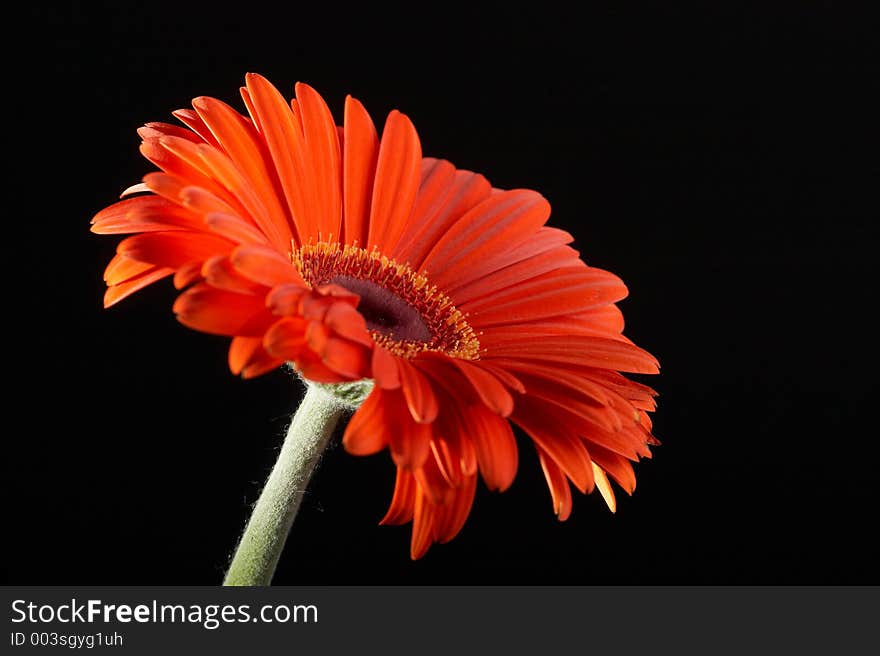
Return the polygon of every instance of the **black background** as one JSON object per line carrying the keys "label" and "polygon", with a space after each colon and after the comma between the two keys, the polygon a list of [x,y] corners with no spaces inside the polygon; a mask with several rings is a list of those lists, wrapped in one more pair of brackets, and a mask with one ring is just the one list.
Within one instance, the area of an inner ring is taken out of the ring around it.
{"label": "black background", "polygon": [[532,448],[523,440],[520,474],[503,496],[481,489],[462,535],[413,564],[408,557],[409,528],[376,527],[390,497],[394,477],[388,454],[359,459],[333,447],[314,479],[277,574],[277,584],[878,583],[873,362],[877,199],[877,58],[868,16],[848,15],[812,1],[773,14],[679,2],[661,9],[592,2],[578,11],[545,3],[532,8],[408,4],[407,10],[373,3],[369,8],[239,5],[94,2],[44,5],[8,19],[7,30],[25,38],[7,62],[13,78],[7,87],[5,219],[7,396],[3,448],[6,582],[21,584],[210,584],[218,582],[302,389],[282,370],[253,381],[239,381],[225,369],[226,340],[189,331],[172,318],[172,286],[165,281],[104,312],[101,273],[118,240],[88,233],[89,218],[152,168],[138,153],[137,126],[164,119],[197,95],[212,95],[236,104],[246,71],[262,72],[289,96],[297,79],[315,86],[339,118],[346,92],[361,99],[379,125],[395,106],[410,115],[419,131],[425,153],[486,174],[495,186],[537,188],[553,203],[553,224],[570,230],[587,262],[619,273],[632,292],[623,304],[629,337],[661,358],[662,374],[648,381],[660,391],[655,458],[638,465],[639,488],[610,515],[597,495],[576,498],[571,520],[557,523]]}

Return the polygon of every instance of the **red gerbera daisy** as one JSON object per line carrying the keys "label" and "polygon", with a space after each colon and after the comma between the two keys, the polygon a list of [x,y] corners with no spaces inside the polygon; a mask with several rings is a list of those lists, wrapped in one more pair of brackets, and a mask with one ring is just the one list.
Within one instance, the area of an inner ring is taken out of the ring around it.
{"label": "red gerbera daisy", "polygon": [[411,557],[420,558],[433,542],[447,542],[459,532],[471,508],[479,474],[490,490],[506,490],[515,478],[519,454],[510,421],[521,427],[534,443],[559,519],[567,519],[572,507],[570,484],[585,494],[597,488],[613,512],[616,504],[608,476],[630,493],[636,485],[631,462],[649,454],[654,391],[623,376],[620,372],[657,373],[657,360],[622,335],[623,316],[615,304],[628,294],[616,275],[584,264],[565,231],[545,226],[551,205],[536,191],[494,189],[483,176],[422,155],[418,135],[407,116],[391,111],[380,138],[360,102],[346,97],[343,126],[338,128],[324,100],[310,87],[300,83],[290,103],[264,78],[250,73],[241,91],[248,117],[214,98],[196,98],[192,109],[173,112],[187,128],[153,122],[140,129],[142,154],[159,168],[123,195],[139,194],[108,207],[93,218],[94,233],[138,233],[123,240],[105,273],[107,306],[168,275],[183,292],[173,306],[180,322],[200,331],[230,336],[229,365],[233,373],[252,378],[288,362],[308,381],[330,384],[372,379],[375,387],[348,423],[342,443],[351,454],[368,455],[388,448],[397,467],[396,489],[383,524],[413,523]]}

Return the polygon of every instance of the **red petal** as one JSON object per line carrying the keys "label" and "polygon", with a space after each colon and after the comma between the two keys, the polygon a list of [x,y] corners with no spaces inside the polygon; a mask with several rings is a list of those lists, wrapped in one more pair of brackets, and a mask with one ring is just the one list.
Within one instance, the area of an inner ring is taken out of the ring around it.
{"label": "red petal", "polygon": [[252,216],[262,231],[277,248],[287,248],[291,242],[292,235],[288,218],[279,202],[272,174],[263,158],[260,136],[248,121],[225,103],[209,97],[193,99],[193,106],[214,135],[245,180],[244,184],[237,182],[225,185],[251,210]]}
{"label": "red petal", "polygon": [[347,426],[343,438],[343,445],[350,454],[363,456],[375,454],[387,446],[389,437],[388,430],[390,423],[386,416],[386,406],[383,393],[379,389],[375,388],[352,417]]}
{"label": "red petal", "polygon": [[298,307],[299,313],[304,317],[319,323],[326,335],[329,335],[329,330],[323,326],[323,319],[333,303],[332,299],[327,298],[311,293],[302,295]]}
{"label": "red petal", "polygon": [[446,543],[453,539],[461,530],[470,512],[473,503],[476,487],[476,476],[467,476],[461,486],[456,489],[452,499],[447,503],[437,508],[433,520],[432,528],[434,539],[441,543]]}
{"label": "red petal", "polygon": [[140,234],[127,238],[120,243],[117,249],[119,253],[136,260],[175,269],[194,261],[202,261],[219,254],[227,253],[231,247],[230,242],[217,236],[180,231]]}
{"label": "red petal", "polygon": [[607,385],[590,379],[585,370],[577,371],[567,368],[564,364],[532,362],[507,362],[506,366],[513,370],[527,383],[531,381],[546,389],[553,391],[557,396],[562,397],[573,395],[597,406],[608,406],[610,403],[608,395],[610,391]]}
{"label": "red petal", "polygon": [[[455,488],[461,484],[462,479],[461,437],[456,433],[442,432],[439,420],[434,424],[437,433],[429,443],[432,455],[443,477],[449,486]],[[444,428],[451,423],[443,421]],[[450,430],[455,431],[456,427]]]}
{"label": "red petal", "polygon": [[383,525],[398,525],[403,524],[413,519],[415,496],[417,484],[411,472],[401,468],[397,468],[396,481],[392,500],[386,514],[379,523]]}
{"label": "red petal", "polygon": [[454,490],[443,475],[435,459],[431,457],[424,462],[422,467],[414,471],[414,475],[419,485],[426,495],[432,505],[439,506],[449,502],[454,492]]}
{"label": "red petal", "polygon": [[433,538],[432,523],[433,525],[433,507],[428,501],[424,492],[421,487],[417,485],[415,495],[413,524],[410,553],[412,560],[420,559],[426,553],[432,542]]}
{"label": "red petal", "polygon": [[309,380],[322,383],[334,383],[345,382],[351,379],[343,375],[339,374],[325,366],[322,360],[309,349],[303,349],[300,355],[294,362],[294,366],[301,376]]}
{"label": "red petal", "polygon": [[648,386],[628,379],[620,373],[603,369],[589,369],[584,372],[584,375],[594,381],[606,388],[609,388],[620,395],[624,398],[631,401],[641,401],[650,402],[658,395],[657,392]]}
{"label": "red petal", "polygon": [[523,331],[527,341],[493,346],[492,351],[493,360],[501,364],[508,358],[530,361],[534,360],[561,363],[571,366],[582,366],[636,373],[656,374],[659,370],[657,360],[645,351],[629,343],[600,337],[575,335],[557,338],[545,338],[535,342],[533,337],[530,343],[527,339],[528,331]]}
{"label": "red petal", "polygon": [[205,142],[212,145],[217,148],[221,147],[211,132],[204,123],[199,115],[191,109],[180,109],[172,112],[172,114],[191,129]]}
{"label": "red petal", "polygon": [[105,270],[103,278],[108,285],[115,285],[154,269],[154,265],[131,259],[123,255],[116,254],[110,261]]}
{"label": "red petal", "polygon": [[466,214],[443,235],[425,259],[420,270],[432,271],[431,282],[441,288],[449,287],[462,270],[469,271],[489,273],[493,268],[485,269],[485,264],[495,253],[507,250],[534,235],[546,221],[550,213],[549,203],[537,192],[526,190],[514,190],[492,195]]}
{"label": "red petal", "polygon": [[300,317],[285,317],[275,322],[266,332],[263,341],[263,346],[270,355],[285,361],[295,361],[307,347],[305,334],[310,322]]}
{"label": "red petal", "polygon": [[288,283],[274,288],[268,295],[266,301],[267,307],[275,314],[281,316],[289,316],[300,315],[300,303],[304,296],[309,295],[309,290],[305,287],[295,283]]}
{"label": "red petal", "polygon": [[368,374],[369,351],[360,345],[344,339],[329,337],[320,352],[324,364],[329,368],[352,379],[365,378]]}
{"label": "red petal", "polygon": [[202,268],[202,262],[196,261],[187,264],[179,268],[174,274],[173,283],[176,289],[182,289],[203,279],[201,272]]}
{"label": "red petal", "polygon": [[423,424],[413,421],[401,400],[399,392],[392,392],[385,395],[390,407],[387,411],[389,422],[386,428],[392,457],[397,466],[410,470],[416,469],[422,466],[430,455],[430,441],[432,430],[430,424]]}
{"label": "red petal", "polygon": [[412,417],[419,423],[430,423],[438,416],[438,402],[430,383],[426,377],[412,365],[404,360],[398,359],[397,361],[402,390]]}
{"label": "red petal", "polygon": [[384,128],[380,146],[372,197],[368,240],[363,247],[370,248],[377,245],[382,252],[392,252],[404,228],[411,211],[419,186],[421,158],[421,149],[417,133],[409,118],[394,109],[389,115]]}
{"label": "red petal", "polygon": [[203,188],[226,202],[235,203],[234,197],[220,184],[215,180],[210,169],[199,154],[199,145],[204,145],[199,141],[195,142],[175,136],[162,136],[156,139],[145,140],[140,147],[141,153],[150,161],[167,173],[191,185]]}
{"label": "red petal", "polygon": [[591,456],[595,461],[595,463],[610,475],[628,494],[632,494],[636,486],[636,478],[631,463],[625,458],[598,445],[591,445]]}
{"label": "red petal", "polygon": [[514,404],[513,398],[501,382],[493,374],[479,366],[463,360],[453,358],[449,360],[458,368],[471,384],[485,405],[495,412],[503,417],[509,416],[513,410]]}
{"label": "red petal", "polygon": [[[181,203],[188,209],[197,214],[206,215],[212,213],[221,213],[234,215],[240,205],[238,202],[228,203],[221,197],[208,191],[204,188],[193,185],[189,185],[182,188],[178,191],[178,197]],[[241,208],[241,211],[244,216],[250,216],[246,209]],[[200,229],[204,229],[204,220],[198,227]]]}
{"label": "red petal", "polygon": [[509,388],[522,394],[526,392],[526,389],[522,382],[506,369],[496,366],[490,361],[482,361],[480,366],[487,371],[491,372]]}
{"label": "red petal", "polygon": [[518,451],[516,441],[509,422],[488,411],[483,407],[474,405],[465,412],[464,421],[468,427],[468,434],[475,448],[480,471],[487,486],[490,490],[505,491],[512,483],[518,470]]}
{"label": "red petal", "polygon": [[241,98],[252,121],[256,130],[262,134],[265,131],[258,118],[254,104],[249,91],[246,86],[239,89]]}
{"label": "red petal", "polygon": [[386,390],[398,389],[401,385],[395,356],[379,345],[374,345],[373,350],[371,367],[373,377],[377,386]]}
{"label": "red petal", "polygon": [[236,216],[222,213],[210,213],[205,218],[205,223],[216,233],[236,243],[254,243],[264,245],[269,245],[266,237],[257,228]]}
{"label": "red petal", "polygon": [[309,322],[306,331],[306,340],[311,350],[320,355],[326,346],[327,342],[331,335],[330,331],[326,328],[320,320],[314,320],[310,317],[305,317]]}
{"label": "red petal", "polygon": [[[447,289],[446,293],[455,299],[457,305],[461,306],[486,296],[523,283],[528,280],[556,270],[580,265],[579,253],[568,246],[557,246],[547,251],[518,261],[513,254],[506,258],[501,268],[470,281],[465,279],[471,277],[463,275],[455,281],[454,286]],[[530,239],[527,244],[532,244]]]}
{"label": "red petal", "polygon": [[255,119],[259,122],[281,184],[289,208],[294,220],[297,244],[300,244],[317,235],[317,219],[312,216],[315,202],[311,188],[307,183],[307,173],[303,159],[303,137],[301,125],[280,93],[262,76],[250,73],[245,78],[255,112]]}
{"label": "red petal", "polygon": [[324,317],[324,324],[338,335],[369,348],[373,348],[373,341],[367,329],[366,321],[359,312],[346,302],[336,302],[331,305]]}
{"label": "red petal", "polygon": [[304,286],[302,279],[293,264],[280,253],[271,247],[254,244],[238,246],[233,252],[231,258],[233,264],[240,273],[255,282],[271,287],[288,283],[297,283]]}
{"label": "red petal", "polygon": [[344,243],[363,245],[367,244],[371,199],[379,149],[379,142],[373,122],[360,102],[348,95],[345,105],[344,147],[343,151],[344,163]]}
{"label": "red petal", "polygon": [[243,370],[241,374],[243,379],[250,379],[264,374],[279,368],[285,362],[272,357],[265,350],[261,348],[254,355]]}
{"label": "red petal", "polygon": [[358,295],[337,284],[323,284],[314,289],[320,296],[329,297],[336,300],[340,300],[346,302],[354,308],[358,305],[360,298]]}
{"label": "red petal", "polygon": [[528,386],[530,399],[539,400],[545,404],[545,411],[552,414],[556,409],[561,408],[586,420],[590,425],[606,431],[615,431],[621,428],[620,418],[612,407],[600,404],[591,398],[563,387],[557,386],[536,377],[524,377]]}
{"label": "red petal", "polygon": [[119,234],[190,229],[200,229],[200,218],[189,211],[159,196],[141,196],[120,201],[99,212],[92,220],[91,231],[97,234]]}
{"label": "red petal", "polygon": [[[154,172],[146,174],[143,178],[144,183],[151,191],[169,201],[176,204],[180,204],[180,196],[182,189],[187,186],[187,181],[179,177],[163,173]],[[141,150],[145,147],[142,143]]]}
{"label": "red petal", "polygon": [[152,268],[145,272],[124,282],[113,285],[108,288],[105,293],[103,302],[105,309],[111,306],[144,287],[172,274],[172,269]]}
{"label": "red petal", "polygon": [[[449,188],[442,201],[436,204],[427,201],[415,208],[409,219],[407,229],[398,246],[391,254],[397,261],[408,262],[416,270],[421,268],[425,258],[438,241],[464,214],[490,196],[491,186],[484,176],[465,170],[457,170]],[[438,160],[425,159],[423,163],[422,185],[427,185],[431,180],[432,163]],[[426,194],[435,193],[439,195],[442,191],[432,187],[424,189]],[[446,164],[437,164],[437,174],[442,174]],[[416,210],[424,210],[426,214],[419,214]],[[426,167],[431,167],[430,171],[424,172]]]}
{"label": "red petal", "polygon": [[248,362],[261,347],[262,339],[258,337],[234,337],[231,342],[228,354],[228,362],[231,372],[236,375],[240,374]]}
{"label": "red petal", "polygon": [[568,481],[563,473],[558,466],[554,463],[553,459],[549,457],[540,449],[538,449],[539,458],[551,495],[553,503],[554,511],[560,521],[565,521],[570,515],[572,508],[572,499],[570,487]]}
{"label": "red petal", "polygon": [[266,352],[262,345],[262,339],[255,337],[234,337],[230,346],[229,357],[230,368],[234,374],[240,373],[243,378],[247,379],[255,377],[276,369],[285,362],[273,357]]}
{"label": "red petal", "polygon": [[301,121],[306,147],[304,158],[307,168],[311,175],[318,203],[313,209],[317,218],[317,234],[326,239],[340,236],[342,220],[342,168],[340,147],[337,128],[329,109],[323,99],[313,88],[306,84],[297,83],[295,91],[301,110]]}
{"label": "red petal", "polygon": [[616,501],[615,496],[607,477],[604,471],[597,465],[593,463],[594,478],[596,482],[596,486],[599,490],[601,495],[612,513],[616,513]]}
{"label": "red petal", "polygon": [[471,326],[478,327],[511,324],[576,313],[618,301],[626,296],[627,291],[620,279],[608,272],[580,265],[550,272],[467,303],[460,304],[459,309],[468,313]]}
{"label": "red petal", "polygon": [[[278,215],[277,202],[274,189],[256,185],[246,176],[226,154],[212,147],[203,144],[197,147],[198,153],[209,168],[213,177],[230,192],[244,209],[243,216],[252,220],[267,237],[276,248],[283,250],[290,247],[292,236],[289,224],[285,223],[286,219]],[[236,214],[236,211],[228,210],[215,210]]]}
{"label": "red petal", "polygon": [[156,138],[164,136],[172,136],[181,138],[194,143],[198,143],[202,141],[200,137],[192,131],[179,126],[162,122],[149,122],[137,130],[138,135],[143,139]]}
{"label": "red petal", "polygon": [[565,473],[580,491],[587,493],[593,489],[593,480],[590,455],[582,441],[576,435],[561,419],[556,417],[546,404],[532,401],[530,397],[525,397],[518,402],[512,419],[524,429],[535,442]]}
{"label": "red petal", "polygon": [[455,179],[455,168],[450,162],[433,158],[423,158],[421,164],[421,176],[420,183],[414,206],[408,219],[406,227],[392,255],[406,257],[414,246],[413,241],[421,241],[418,236],[429,229],[435,216],[441,211],[447,198],[453,190]]}
{"label": "red petal", "polygon": [[200,273],[212,286],[232,292],[261,296],[265,296],[268,290],[264,287],[242,276],[233,265],[229,257],[225,256],[216,256],[204,262],[200,269]]}
{"label": "red petal", "polygon": [[261,297],[224,291],[202,283],[181,294],[174,303],[173,310],[180,322],[192,328],[208,333],[233,336],[258,336],[264,333],[273,318],[266,310]]}

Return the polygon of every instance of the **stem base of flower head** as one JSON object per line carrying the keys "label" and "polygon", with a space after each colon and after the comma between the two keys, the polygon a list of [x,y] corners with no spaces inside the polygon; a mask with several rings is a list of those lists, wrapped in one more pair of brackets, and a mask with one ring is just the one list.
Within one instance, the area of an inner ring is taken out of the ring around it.
{"label": "stem base of flower head", "polygon": [[314,388],[333,399],[339,405],[348,410],[352,411],[357,410],[372,391],[374,384],[373,379],[365,379],[343,383],[319,383],[303,379],[309,388]]}

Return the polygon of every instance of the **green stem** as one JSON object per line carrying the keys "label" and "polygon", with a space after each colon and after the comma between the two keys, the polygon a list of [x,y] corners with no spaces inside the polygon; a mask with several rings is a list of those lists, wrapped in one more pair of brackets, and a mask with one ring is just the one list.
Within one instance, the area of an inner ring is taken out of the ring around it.
{"label": "green stem", "polygon": [[330,439],[337,422],[346,410],[346,403],[317,386],[309,385],[306,393],[294,416],[277,461],[254,508],[224,580],[224,586],[265,586],[270,584],[286,540],[309,480],[321,455]]}

